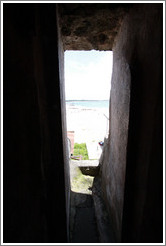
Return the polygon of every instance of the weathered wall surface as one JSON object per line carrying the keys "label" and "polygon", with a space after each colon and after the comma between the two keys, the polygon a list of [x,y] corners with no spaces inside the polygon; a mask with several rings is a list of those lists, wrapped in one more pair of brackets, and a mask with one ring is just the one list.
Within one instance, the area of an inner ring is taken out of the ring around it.
{"label": "weathered wall surface", "polygon": [[115,3],[111,4],[107,3],[73,3],[68,4],[59,4],[60,25],[63,43],[65,50],[93,50],[91,49],[100,50],[112,50],[114,40],[117,34],[120,27],[122,21],[125,15],[129,10],[133,4],[129,3],[125,4],[121,3]]}
{"label": "weathered wall surface", "polygon": [[107,150],[103,159],[102,172],[102,187],[106,203],[110,213],[111,221],[113,225],[117,242],[162,242],[162,4],[136,4],[124,20],[114,46],[113,71],[110,106],[110,132]]}
{"label": "weathered wall surface", "polygon": [[[111,87],[110,114],[110,129],[109,138],[107,142],[107,150],[105,153],[105,158],[103,155],[102,174],[102,187],[104,191],[104,196],[107,202],[107,204],[111,217],[115,232],[117,240],[119,241],[120,237],[123,207],[123,199],[124,191],[125,175],[126,157],[128,134],[129,115],[130,95],[130,72],[129,65],[126,60],[121,54],[123,48],[119,47],[114,51],[113,64],[113,73]],[[124,37],[123,41],[126,42],[126,37]]]}
{"label": "weathered wall surface", "polygon": [[66,221],[65,180],[64,182],[64,156],[63,147],[61,107],[59,60],[57,31],[56,8],[56,4],[11,4],[5,3],[4,6],[4,161],[3,165],[4,169],[4,218],[4,225],[3,229],[4,243],[44,243],[67,242]]}
{"label": "weathered wall surface", "polygon": [[[162,170],[163,166],[162,157],[162,134],[163,124],[162,120],[163,80],[163,28],[162,24],[163,20],[162,9],[162,4],[144,4],[138,6],[128,19],[128,26],[131,34],[125,48],[125,55],[130,65],[131,77],[131,91],[130,114],[127,160],[125,193],[124,204],[122,238],[123,242],[154,243],[162,242],[163,225],[162,223],[163,217],[162,191],[163,179]],[[129,52],[132,46],[132,53]]]}

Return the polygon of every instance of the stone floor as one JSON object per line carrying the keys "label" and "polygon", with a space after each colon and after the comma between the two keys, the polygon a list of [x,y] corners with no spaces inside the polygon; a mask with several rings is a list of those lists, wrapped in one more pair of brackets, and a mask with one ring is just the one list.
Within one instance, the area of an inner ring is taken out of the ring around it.
{"label": "stone floor", "polygon": [[70,239],[71,243],[99,243],[99,238],[96,220],[94,205],[92,197],[92,189],[93,181],[94,177],[92,176],[82,174],[82,173],[79,167],[79,161],[75,161],[71,160],[70,163],[71,185],[71,198],[70,221]]}
{"label": "stone floor", "polygon": [[70,166],[71,188],[71,193],[70,216],[70,242],[73,243],[115,243],[115,238],[113,233],[113,229],[111,223],[101,192],[101,180],[100,175],[97,175],[99,171],[98,168],[99,168],[97,160],[89,161],[82,161],[70,160]]}
{"label": "stone floor", "polygon": [[92,196],[87,194],[77,193],[72,192],[71,197],[72,203],[71,207],[72,211],[72,215],[70,216],[74,216],[73,221],[73,227],[71,231],[71,243],[98,243],[99,241],[97,227],[95,213],[93,201]]}

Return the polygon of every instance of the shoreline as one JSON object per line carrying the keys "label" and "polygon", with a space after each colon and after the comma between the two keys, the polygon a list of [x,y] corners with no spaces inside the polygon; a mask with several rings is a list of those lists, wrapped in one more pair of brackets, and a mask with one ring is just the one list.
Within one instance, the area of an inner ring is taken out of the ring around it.
{"label": "shoreline", "polygon": [[109,120],[109,108],[102,107],[104,108],[100,107],[102,108],[92,107],[93,108],[81,106],[76,106],[66,105],[66,113],[68,110],[72,110],[87,111],[94,111],[102,113],[106,115]]}
{"label": "shoreline", "polygon": [[101,149],[98,143],[105,140],[103,139],[108,136],[108,130],[109,120],[107,115],[108,109],[89,108],[81,107],[75,107],[67,106],[66,109],[67,127],[67,131],[73,131],[74,133],[74,142],[77,143],[86,143],[88,151],[89,157],[89,159],[99,159],[101,154]]}

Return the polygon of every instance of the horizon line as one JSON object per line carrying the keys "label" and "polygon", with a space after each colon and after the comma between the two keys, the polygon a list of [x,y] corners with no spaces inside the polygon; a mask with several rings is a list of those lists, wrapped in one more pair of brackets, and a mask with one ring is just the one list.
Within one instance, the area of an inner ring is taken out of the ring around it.
{"label": "horizon line", "polygon": [[64,101],[109,101],[109,99],[67,99]]}

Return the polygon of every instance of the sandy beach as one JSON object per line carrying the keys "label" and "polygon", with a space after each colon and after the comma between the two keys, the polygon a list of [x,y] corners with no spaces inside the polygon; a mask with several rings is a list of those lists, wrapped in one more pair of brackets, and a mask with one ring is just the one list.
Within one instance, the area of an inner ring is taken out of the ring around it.
{"label": "sandy beach", "polygon": [[104,141],[105,136],[106,137],[107,137],[108,131],[108,126],[109,122],[108,119],[108,110],[104,109],[91,109],[87,108],[75,107],[67,106],[66,108],[67,120],[67,131],[74,131],[74,142],[77,143],[86,143],[88,151],[89,159],[99,159],[102,151],[100,146],[97,142]]}

